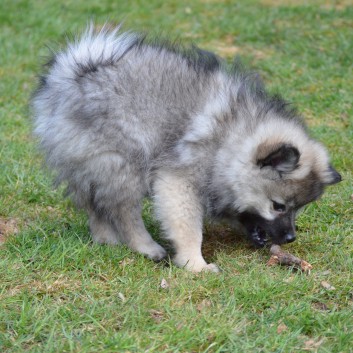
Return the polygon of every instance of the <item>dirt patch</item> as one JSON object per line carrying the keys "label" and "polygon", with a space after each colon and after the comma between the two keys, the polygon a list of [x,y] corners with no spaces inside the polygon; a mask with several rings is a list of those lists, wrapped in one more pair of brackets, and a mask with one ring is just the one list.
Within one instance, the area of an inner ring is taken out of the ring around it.
{"label": "dirt patch", "polygon": [[218,3],[216,4],[222,3],[226,3],[226,1],[224,0],[201,0],[201,3],[209,4]]}
{"label": "dirt patch", "polygon": [[[340,10],[344,10],[348,7],[353,5],[351,0],[340,0],[332,2],[333,1],[325,0],[327,1],[319,0],[313,0],[309,4],[317,6],[321,8],[330,10],[331,9]],[[261,4],[265,6],[280,7],[293,7],[304,6],[308,4],[309,2],[306,0],[285,0],[287,1],[279,0],[261,0]]]}
{"label": "dirt patch", "polygon": [[17,222],[16,220],[11,218],[9,219],[5,219],[0,217],[0,245],[2,245],[10,235],[12,235],[18,233],[18,229]]}
{"label": "dirt patch", "polygon": [[202,252],[206,259],[212,259],[217,251],[222,251],[226,253],[231,253],[234,249],[234,248],[240,244],[242,244],[247,247],[248,245],[243,236],[242,236],[235,230],[225,225],[219,224],[214,224],[206,224],[203,231],[204,239],[202,246]]}
{"label": "dirt patch", "polygon": [[43,282],[38,280],[34,280],[30,282],[17,285],[6,290],[4,292],[0,299],[7,297],[11,297],[19,294],[24,291],[30,291],[31,293],[40,294],[52,295],[53,296],[57,294],[60,295],[66,290],[72,291],[81,288],[82,285],[80,281],[76,281],[62,275],[60,275],[53,281],[49,281]]}
{"label": "dirt patch", "polygon": [[230,35],[229,35],[224,38],[218,41],[212,41],[207,43],[207,47],[212,51],[213,51],[220,56],[224,58],[232,58],[236,56],[248,55],[253,56],[255,59],[259,60],[263,59],[268,58],[274,55],[274,51],[270,48],[266,48],[261,50],[248,46],[243,45],[239,46],[235,45],[236,41],[236,38]]}
{"label": "dirt patch", "polygon": [[216,53],[223,57],[232,57],[241,53],[241,49],[239,47],[235,46],[230,46],[219,44],[220,45],[215,45],[213,46]]}

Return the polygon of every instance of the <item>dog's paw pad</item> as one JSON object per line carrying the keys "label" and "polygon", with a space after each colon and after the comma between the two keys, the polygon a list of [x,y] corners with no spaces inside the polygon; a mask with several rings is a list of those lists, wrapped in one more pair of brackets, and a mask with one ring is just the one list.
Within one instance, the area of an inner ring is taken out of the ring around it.
{"label": "dog's paw pad", "polygon": [[220,273],[221,271],[221,270],[216,264],[212,263],[208,264],[202,269],[203,272],[207,272]]}

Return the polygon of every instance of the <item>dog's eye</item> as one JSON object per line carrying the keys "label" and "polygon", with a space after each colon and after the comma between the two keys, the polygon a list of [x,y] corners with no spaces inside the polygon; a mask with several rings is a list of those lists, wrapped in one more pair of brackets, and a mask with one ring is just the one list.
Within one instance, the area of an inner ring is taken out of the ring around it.
{"label": "dog's eye", "polygon": [[286,210],[286,206],[283,204],[281,204],[277,202],[273,201],[273,209],[278,212],[285,212]]}

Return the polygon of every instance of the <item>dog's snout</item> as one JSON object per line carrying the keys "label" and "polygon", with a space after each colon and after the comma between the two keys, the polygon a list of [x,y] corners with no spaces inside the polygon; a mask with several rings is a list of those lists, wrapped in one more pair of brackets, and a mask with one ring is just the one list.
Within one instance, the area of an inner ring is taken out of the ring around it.
{"label": "dog's snout", "polygon": [[285,239],[286,243],[290,243],[294,241],[295,241],[296,237],[296,235],[292,233],[289,233],[285,235]]}

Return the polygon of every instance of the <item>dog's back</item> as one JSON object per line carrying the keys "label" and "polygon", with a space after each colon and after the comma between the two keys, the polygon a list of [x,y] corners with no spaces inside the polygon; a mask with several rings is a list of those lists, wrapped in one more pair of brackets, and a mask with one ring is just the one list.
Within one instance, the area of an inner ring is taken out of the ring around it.
{"label": "dog's back", "polygon": [[136,162],[150,160],[169,148],[184,134],[192,116],[202,109],[210,91],[215,89],[214,72],[220,69],[220,63],[214,55],[194,49],[182,54],[174,51],[166,44],[148,43],[143,37],[132,34],[117,34],[104,29],[96,34],[91,27],[79,40],[69,45],[67,49],[55,55],[42,79],[33,101],[35,116],[35,131],[48,155],[49,163],[60,170],[62,163],[83,161],[94,155],[115,151],[129,158],[135,158]]}

